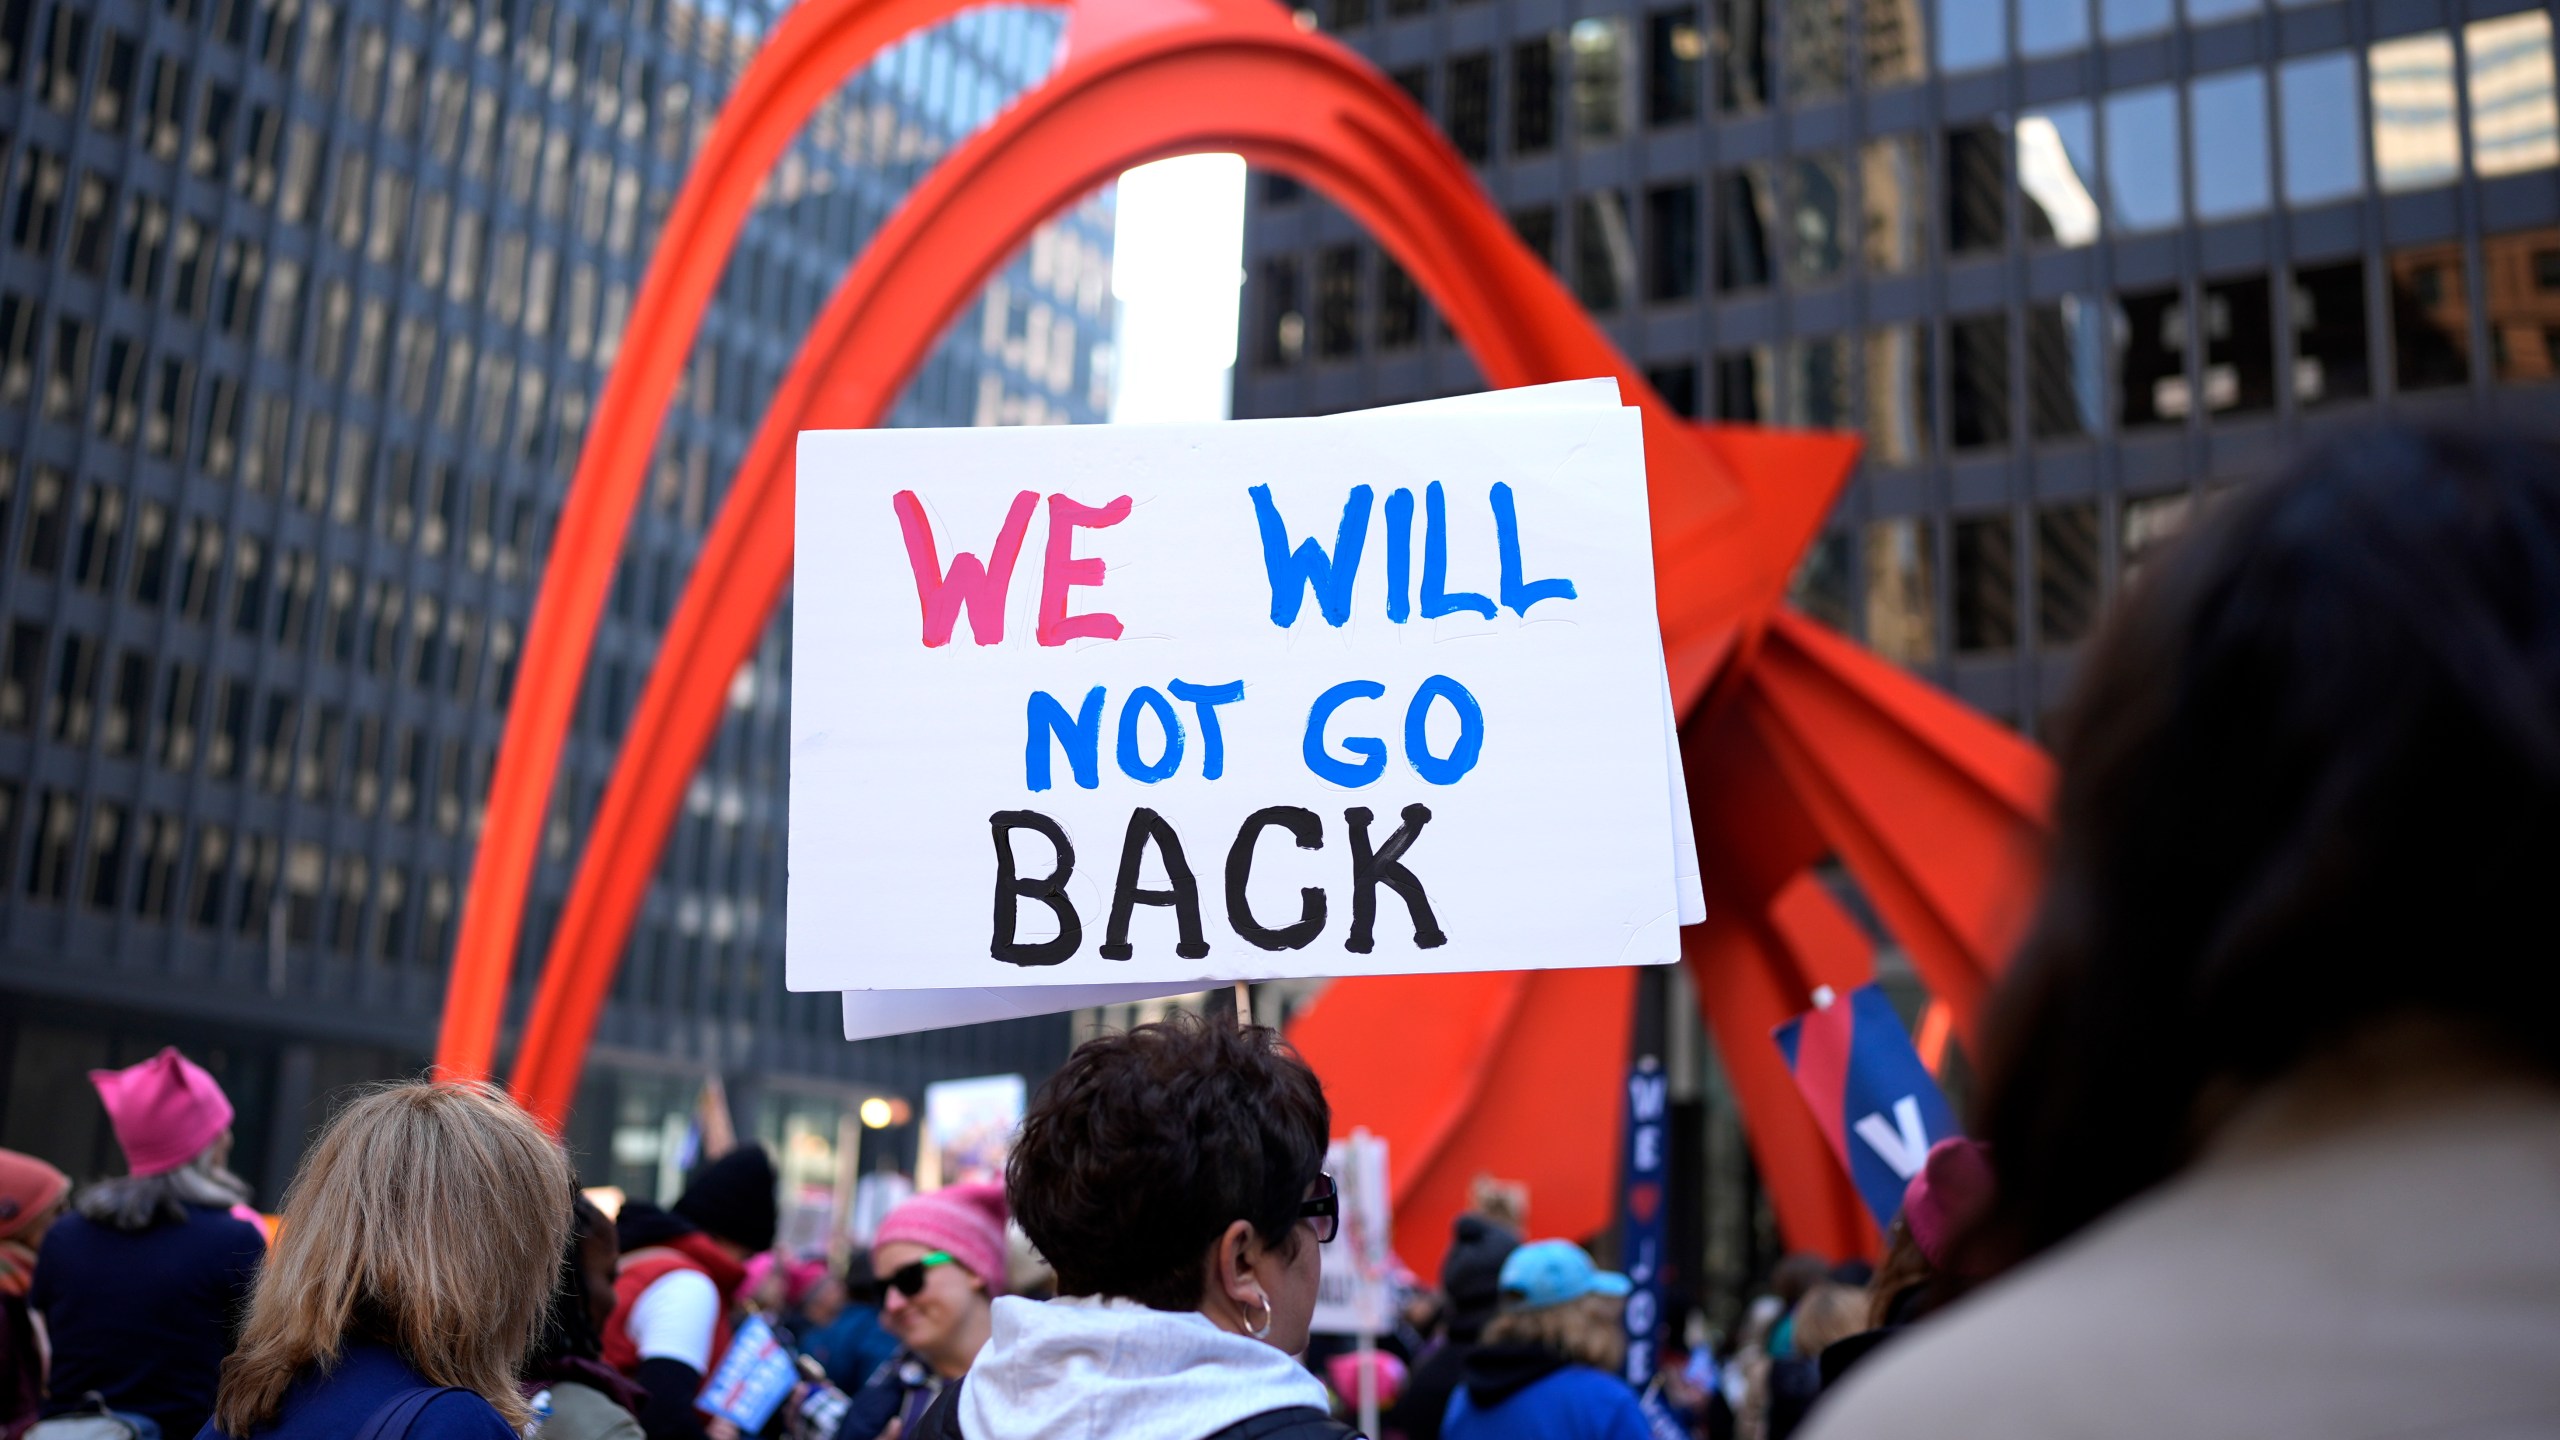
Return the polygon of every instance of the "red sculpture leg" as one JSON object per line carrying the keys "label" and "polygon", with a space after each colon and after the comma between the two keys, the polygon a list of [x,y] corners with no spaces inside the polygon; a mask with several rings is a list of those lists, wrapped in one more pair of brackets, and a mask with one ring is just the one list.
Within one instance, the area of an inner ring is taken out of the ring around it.
{"label": "red sculpture leg", "polygon": [[1593,1109],[1617,1097],[1629,1060],[1633,970],[1603,969],[1362,978],[1335,982],[1290,1028],[1290,1039],[1322,1076],[1341,1132],[1356,1123],[1388,1140],[1396,1254],[1419,1274],[1436,1274],[1455,1216],[1467,1207],[1478,1175],[1528,1182],[1532,1226],[1539,1235],[1591,1236],[1612,1222],[1618,1169],[1615,1112]]}
{"label": "red sculpture leg", "polygon": [[1790,784],[1935,994],[1949,1005],[1958,1035],[1970,1046],[1981,1002],[2026,924],[2033,898],[2053,767],[2031,743],[1869,653],[1801,617],[1781,612],[1748,676],[1748,712]]}
{"label": "red sculpture leg", "polygon": [[816,108],[883,49],[968,7],[970,0],[805,0],[787,9],[723,106],[668,215],[631,311],[564,502],[526,635],[461,918],[438,1045],[437,1069],[454,1077],[481,1077],[490,1069],[542,824],[585,664],[668,403],[714,290],[765,179]]}

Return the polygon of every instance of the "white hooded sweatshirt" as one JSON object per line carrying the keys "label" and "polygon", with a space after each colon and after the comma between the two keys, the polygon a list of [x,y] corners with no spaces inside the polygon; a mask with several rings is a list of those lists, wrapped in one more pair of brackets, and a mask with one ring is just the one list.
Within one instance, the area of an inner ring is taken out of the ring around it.
{"label": "white hooded sweatshirt", "polygon": [[1223,1330],[1198,1312],[1166,1312],[1118,1298],[1064,1298],[1042,1303],[1009,1296],[993,1302],[991,1337],[968,1372],[957,1417],[964,1440],[1201,1440],[1242,1421],[1283,1408],[1327,1408],[1328,1394],[1322,1382],[1276,1347]]}

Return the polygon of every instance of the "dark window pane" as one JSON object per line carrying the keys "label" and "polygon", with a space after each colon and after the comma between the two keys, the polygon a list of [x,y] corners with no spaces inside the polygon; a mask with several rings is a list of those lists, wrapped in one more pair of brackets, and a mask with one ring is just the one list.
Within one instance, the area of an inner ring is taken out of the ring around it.
{"label": "dark window pane", "polygon": [[1369,0],[1333,0],[1331,29],[1340,30],[1352,29],[1366,24],[1370,14]]}
{"label": "dark window pane", "polygon": [[2273,409],[2275,386],[2270,281],[2260,276],[2207,285],[2202,292],[2204,355],[2203,384],[2208,410],[2215,413],[2246,414]]}
{"label": "dark window pane", "polygon": [[2462,252],[2458,242],[2396,250],[2388,258],[2396,382],[2400,390],[2412,391],[2466,384],[2470,373],[2467,290]]}
{"label": "dark window pane", "polygon": [[1850,392],[1846,342],[1836,335],[1795,340],[1787,348],[1787,369],[1783,423],[1791,426],[1826,429],[1839,428],[1850,422]]}
{"label": "dark window pane", "polygon": [[1718,225],[1717,266],[1717,290],[1727,292],[1765,287],[1770,282],[1772,269],[1768,230],[1773,205],[1767,173],[1757,167],[1727,171],[1717,177],[1715,211]]}
{"label": "dark window pane", "polygon": [[1509,218],[1513,228],[1525,246],[1552,268],[1556,265],[1556,214],[1553,206],[1535,206],[1513,212]]}
{"label": "dark window pane", "polygon": [[89,736],[94,714],[99,648],[95,639],[77,632],[66,632],[47,705],[47,732],[53,740],[71,746],[85,745]]}
{"label": "dark window pane", "polygon": [[1622,191],[1608,190],[1584,195],[1577,200],[1574,266],[1576,295],[1588,309],[1603,313],[1615,310],[1634,288],[1636,269],[1633,239]]}
{"label": "dark window pane", "polygon": [[2184,311],[2179,292],[2173,288],[2121,296],[2117,363],[2120,393],[2119,423],[2129,430],[2182,420],[2191,408],[2184,363],[2185,333]]}
{"label": "dark window pane", "polygon": [[43,626],[26,620],[10,624],[5,656],[0,658],[0,729],[24,732],[29,728],[41,688],[50,635]]}
{"label": "dark window pane", "polygon": [[1423,300],[1419,287],[1409,272],[1390,257],[1382,253],[1379,257],[1377,343],[1382,350],[1408,349],[1419,342],[1422,328]]}
{"label": "dark window pane", "polygon": [[2036,539],[2037,626],[2040,643],[2049,647],[2067,646],[2085,639],[2093,627],[2100,596],[2100,528],[2098,506],[2092,501],[2051,507],[2038,512]]}
{"label": "dark window pane", "polygon": [[1319,262],[1317,309],[1317,352],[1320,358],[1337,358],[1357,353],[1361,295],[1360,248],[1356,246],[1335,246],[1324,251]]}
{"label": "dark window pane", "polygon": [[1461,155],[1472,162],[1482,162],[1490,156],[1492,139],[1492,57],[1485,52],[1453,58],[1449,67],[1449,89],[1448,134]]}
{"label": "dark window pane", "polygon": [[1717,109],[1724,114],[1754,113],[1769,104],[1773,65],[1768,45],[1764,0],[1713,0],[1714,32],[1711,44],[1717,56]]}
{"label": "dark window pane", "polygon": [[1946,240],[1949,253],[1959,255],[1997,251],[2005,241],[2005,180],[2003,158],[2007,140],[1998,126],[1985,123],[1950,127],[1944,135],[1944,192],[1946,199]]}
{"label": "dark window pane", "polygon": [[2294,399],[2308,406],[2343,400],[2361,400],[2373,391],[2369,343],[2365,343],[2365,268],[2362,261],[2344,261],[2340,264],[2319,264],[2294,271]]}
{"label": "dark window pane", "polygon": [[1430,71],[1427,64],[1400,68],[1390,73],[1390,80],[1428,114],[1431,110]]}
{"label": "dark window pane", "polygon": [[1950,409],[1950,442],[1958,450],[2005,445],[2010,439],[2008,326],[2005,314],[1993,314],[1957,319],[1950,324],[1951,374]]}
{"label": "dark window pane", "polygon": [[1511,98],[1511,150],[1514,155],[1542,154],[1555,143],[1557,99],[1556,82],[1558,36],[1548,35],[1515,44],[1512,51]]}
{"label": "dark window pane", "polygon": [[1654,126],[1692,121],[1699,115],[1705,42],[1694,4],[1652,12],[1647,18],[1647,119]]}
{"label": "dark window pane", "polygon": [[2016,563],[2014,529],[2010,515],[2005,514],[1957,520],[1954,531],[1954,591],[1955,649],[1962,654],[2008,653],[2017,643]]}
{"label": "dark window pane", "polygon": [[1701,273],[1698,195],[1695,183],[1683,183],[1649,189],[1645,198],[1647,298],[1654,301],[1681,300],[1696,294]]}
{"label": "dark window pane", "polygon": [[1262,175],[1262,203],[1273,206],[1292,204],[1303,194],[1303,185],[1294,177],[1285,173],[1269,172]]}
{"label": "dark window pane", "polygon": [[1649,366],[1645,371],[1645,379],[1670,407],[1683,417],[1694,418],[1698,415],[1699,389],[1698,367],[1693,363],[1679,362]]}
{"label": "dark window pane", "polygon": [[1718,355],[1716,362],[1717,417],[1728,421],[1763,423],[1775,419],[1773,355],[1768,347],[1762,346]]}

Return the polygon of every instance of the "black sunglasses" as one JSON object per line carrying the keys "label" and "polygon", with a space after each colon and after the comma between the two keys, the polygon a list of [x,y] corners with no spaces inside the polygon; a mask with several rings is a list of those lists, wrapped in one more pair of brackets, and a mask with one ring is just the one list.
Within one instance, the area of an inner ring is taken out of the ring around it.
{"label": "black sunglasses", "polygon": [[1300,1216],[1312,1226],[1318,1243],[1330,1243],[1338,1236],[1340,1224],[1340,1208],[1339,1195],[1335,1180],[1330,1174],[1320,1174],[1317,1182],[1321,1187],[1318,1193],[1302,1202]]}
{"label": "black sunglasses", "polygon": [[882,1278],[882,1283],[910,1300],[917,1297],[926,1286],[929,1267],[953,1263],[953,1257],[942,1251],[932,1251],[919,1259],[901,1267]]}

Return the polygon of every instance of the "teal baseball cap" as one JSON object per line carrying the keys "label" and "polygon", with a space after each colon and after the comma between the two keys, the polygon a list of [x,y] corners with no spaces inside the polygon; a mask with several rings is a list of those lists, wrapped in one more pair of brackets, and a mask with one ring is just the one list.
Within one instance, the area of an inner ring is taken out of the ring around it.
{"label": "teal baseball cap", "polygon": [[1577,1244],[1561,1239],[1537,1241],[1520,1246],[1503,1263],[1499,1282],[1505,1306],[1516,1308],[1543,1308],[1594,1295],[1621,1297],[1628,1294],[1632,1284],[1626,1275],[1599,1269]]}

